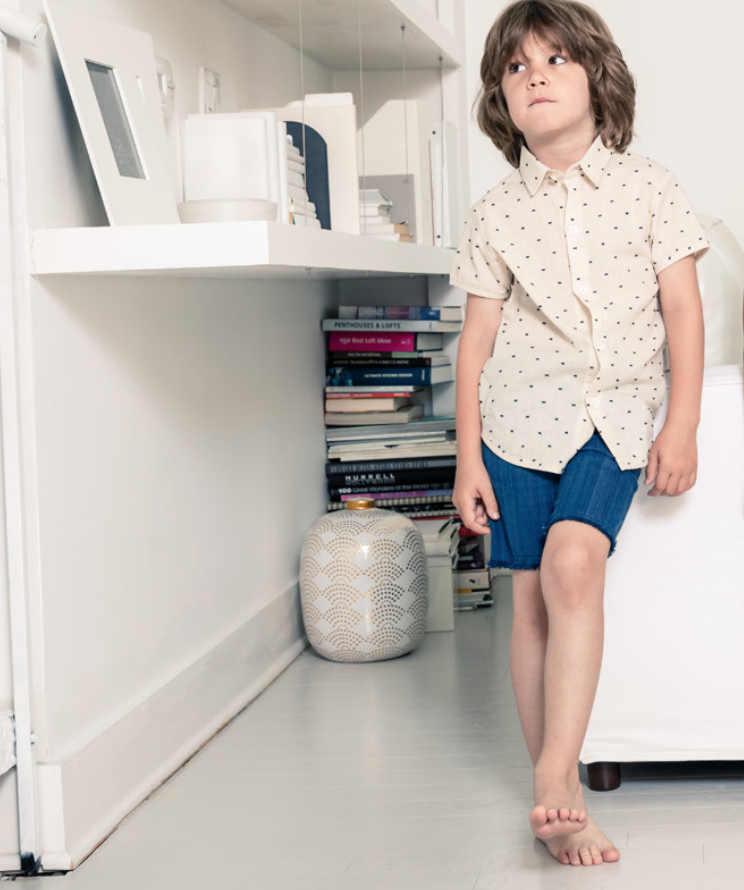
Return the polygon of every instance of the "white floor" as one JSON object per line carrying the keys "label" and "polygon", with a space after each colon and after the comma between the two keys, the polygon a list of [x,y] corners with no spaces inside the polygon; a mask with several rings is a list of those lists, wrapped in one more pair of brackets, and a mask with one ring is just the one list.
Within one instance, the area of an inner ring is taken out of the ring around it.
{"label": "white floor", "polygon": [[328,663],[308,650],[258,699],[165,786],[134,812],[92,856],[70,875],[22,879],[23,890],[233,890],[458,890],[591,888],[595,890],[702,890],[744,887],[744,765],[690,767],[688,771],[648,767],[628,770],[620,790],[604,794],[586,792],[589,809],[622,851],[620,863],[585,869],[556,864],[527,830],[526,816],[531,802],[531,770],[519,731],[509,680],[508,647],[511,601],[508,582],[500,579],[494,608],[460,614],[456,633],[428,634],[420,650],[402,659],[366,665]]}

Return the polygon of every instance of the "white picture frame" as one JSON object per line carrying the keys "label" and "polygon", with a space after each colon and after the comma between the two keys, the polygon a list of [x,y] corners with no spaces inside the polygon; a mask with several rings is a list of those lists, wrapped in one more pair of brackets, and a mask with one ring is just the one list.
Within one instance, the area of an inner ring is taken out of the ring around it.
{"label": "white picture frame", "polygon": [[154,46],[150,35],[67,7],[53,0],[43,0],[51,31],[110,225],[157,224],[179,223],[175,190],[167,153],[165,128],[157,79]]}

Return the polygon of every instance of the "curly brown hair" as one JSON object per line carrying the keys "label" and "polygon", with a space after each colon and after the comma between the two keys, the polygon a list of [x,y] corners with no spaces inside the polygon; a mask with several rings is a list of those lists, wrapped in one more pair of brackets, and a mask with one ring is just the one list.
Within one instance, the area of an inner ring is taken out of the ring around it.
{"label": "curly brown hair", "polygon": [[477,121],[481,129],[504,155],[511,166],[518,167],[522,146],[526,144],[523,135],[512,122],[501,86],[501,82],[507,66],[527,35],[531,34],[559,49],[586,70],[597,132],[606,147],[624,151],[632,140],[635,106],[635,82],[606,24],[596,11],[576,0],[514,0],[496,19],[486,39],[481,66],[482,87],[476,100]]}

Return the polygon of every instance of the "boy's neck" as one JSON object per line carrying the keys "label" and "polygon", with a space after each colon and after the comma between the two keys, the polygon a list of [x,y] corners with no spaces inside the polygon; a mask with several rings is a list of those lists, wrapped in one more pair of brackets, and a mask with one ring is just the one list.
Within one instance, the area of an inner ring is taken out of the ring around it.
{"label": "boy's neck", "polygon": [[583,158],[595,140],[596,134],[592,133],[591,136],[584,133],[566,137],[560,142],[549,142],[541,143],[534,140],[528,144],[529,151],[544,165],[548,168],[564,172]]}

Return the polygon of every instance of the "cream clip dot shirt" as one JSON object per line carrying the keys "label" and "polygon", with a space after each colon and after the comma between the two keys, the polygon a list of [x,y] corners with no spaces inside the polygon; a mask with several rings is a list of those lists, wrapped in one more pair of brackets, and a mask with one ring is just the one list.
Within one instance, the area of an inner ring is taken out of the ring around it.
{"label": "cream clip dot shirt", "polygon": [[663,357],[665,334],[658,297],[658,273],[686,255],[702,256],[708,244],[689,201],[673,174],[651,160],[606,149],[598,137],[582,160],[564,173],[547,168],[523,147],[519,168],[473,206],[455,260],[450,283],[475,295],[504,300],[502,318],[493,353],[483,369],[479,383],[483,440],[494,453],[514,464],[558,474],[595,431],[599,431],[622,470],[645,466],[652,439],[652,419],[664,396]]}

